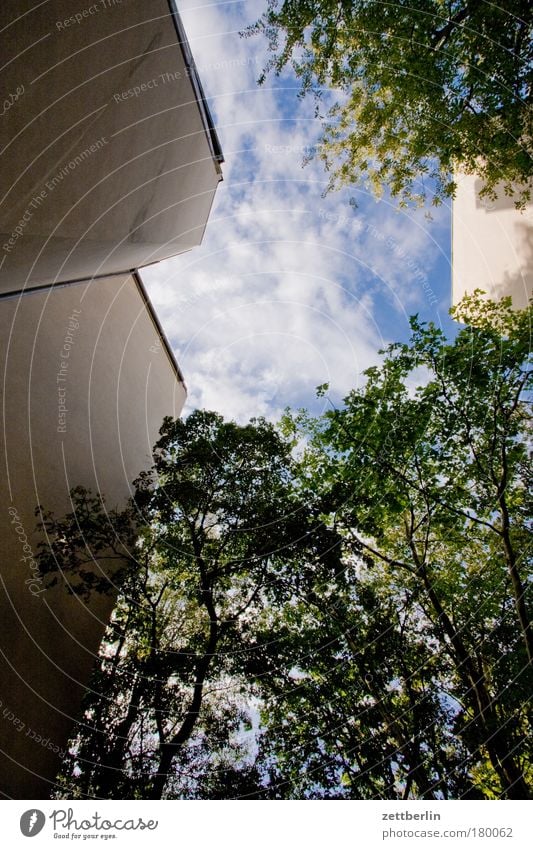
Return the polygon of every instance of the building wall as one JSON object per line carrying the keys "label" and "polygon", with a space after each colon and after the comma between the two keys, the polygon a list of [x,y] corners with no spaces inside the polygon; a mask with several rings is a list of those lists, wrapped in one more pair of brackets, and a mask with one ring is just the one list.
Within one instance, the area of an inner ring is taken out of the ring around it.
{"label": "building wall", "polygon": [[459,174],[457,178],[458,188],[453,204],[452,255],[452,303],[457,304],[465,294],[473,292],[475,288],[483,289],[495,301],[505,295],[511,295],[514,308],[525,307],[533,293],[533,203],[529,204],[524,212],[516,211],[514,201],[502,192],[496,201],[480,199],[479,194],[482,184],[476,176]]}
{"label": "building wall", "polygon": [[40,536],[35,532],[37,503],[61,516],[70,510],[69,489],[79,484],[104,494],[109,507],[124,505],[136,475],[151,464],[151,451],[164,415],[179,415],[185,398],[185,388],[135,276],[126,274],[40,291],[0,301],[0,327],[3,394],[1,453],[3,487],[0,508],[0,603],[2,622],[0,633],[0,673],[2,684],[0,715],[0,793],[13,798],[48,798],[60,758],[56,750],[65,746],[112,607],[112,598],[94,597],[90,604],[68,593],[64,585],[46,589],[35,577],[32,561]]}
{"label": "building wall", "polygon": [[0,166],[3,176],[0,198],[0,293],[27,287],[127,271],[186,251],[201,241],[221,171],[196,78],[187,59],[168,0],[96,0],[92,3],[64,0],[35,3],[24,0],[4,0],[0,6],[0,39],[3,69],[0,78],[0,101],[5,105],[0,126]]}

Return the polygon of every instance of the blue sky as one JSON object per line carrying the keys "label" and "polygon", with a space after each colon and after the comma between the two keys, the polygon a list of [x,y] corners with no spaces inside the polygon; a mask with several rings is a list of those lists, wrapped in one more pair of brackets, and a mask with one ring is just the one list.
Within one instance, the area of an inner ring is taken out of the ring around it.
{"label": "blue sky", "polygon": [[[297,99],[297,83],[288,71],[281,79],[271,76],[261,88],[256,82],[268,56],[264,37],[242,39],[238,32],[258,18],[267,1],[206,3],[182,0],[179,7],[224,151],[224,182],[220,184],[202,246],[142,272],[147,288],[184,373],[189,392],[186,412],[196,407],[214,409],[241,422],[259,414],[275,420],[286,407],[306,406],[319,413],[325,402],[315,398],[315,386],[328,381],[334,403],[362,381],[364,369],[378,361],[378,350],[389,342],[407,339],[409,316],[416,313],[453,334],[454,326],[447,313],[450,306],[450,210],[432,210],[433,220],[427,220],[423,211],[398,211],[386,200],[377,202],[363,189],[345,189],[322,196],[328,180],[320,162],[301,167],[306,152],[320,137],[320,123],[315,119],[313,98]],[[357,199],[358,209],[350,207],[350,197]]]}

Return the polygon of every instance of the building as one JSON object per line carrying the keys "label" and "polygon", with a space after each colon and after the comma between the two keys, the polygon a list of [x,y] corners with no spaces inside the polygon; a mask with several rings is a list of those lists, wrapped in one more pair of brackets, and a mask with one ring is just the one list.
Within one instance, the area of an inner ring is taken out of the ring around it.
{"label": "building", "polygon": [[6,0],[1,9],[3,116],[0,125],[0,321],[2,328],[2,461],[5,484],[0,513],[0,605],[3,624],[0,647],[0,790],[6,798],[48,798],[114,601],[108,597],[93,597],[89,603],[69,593],[65,584],[46,589],[38,573],[34,554],[40,538],[34,511],[38,504],[60,516],[71,510],[69,490],[78,485],[103,493],[109,508],[123,505],[139,472],[151,464],[151,451],[164,415],[179,415],[186,396],[185,383],[136,270],[200,244],[221,174],[222,153],[175,4],[166,0],[97,0],[91,4],[61,0],[36,5],[26,0]]}
{"label": "building", "polygon": [[533,293],[533,202],[529,203],[524,211],[516,210],[513,198],[506,196],[502,189],[495,201],[478,197],[483,184],[475,175],[459,174],[456,178],[457,192],[453,202],[452,223],[452,303],[457,304],[465,294],[471,293],[477,288],[484,290],[492,299],[497,300],[506,295],[511,295],[514,308],[520,309],[526,306]]}

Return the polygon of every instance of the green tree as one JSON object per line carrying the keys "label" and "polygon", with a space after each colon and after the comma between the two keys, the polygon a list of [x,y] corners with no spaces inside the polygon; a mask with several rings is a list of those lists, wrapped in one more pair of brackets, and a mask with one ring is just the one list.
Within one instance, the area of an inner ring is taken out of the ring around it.
{"label": "green tree", "polygon": [[[440,730],[449,749],[451,734],[459,738],[456,754],[467,752],[468,779],[461,794],[469,793],[468,782],[486,797],[531,798],[532,771],[530,755],[531,718],[527,710],[532,684],[532,626],[527,603],[531,585],[529,458],[531,427],[528,406],[531,388],[530,347],[531,310],[512,312],[509,298],[497,304],[484,301],[477,294],[463,302],[455,314],[468,324],[449,345],[440,330],[412,318],[412,342],[388,347],[381,366],[367,370],[365,387],[350,393],[341,409],[330,411],[321,420],[295,419],[292,425],[310,440],[302,465],[302,479],[310,498],[317,498],[326,523],[344,538],[344,550],[362,562],[359,579],[364,592],[372,591],[381,602],[376,607],[376,618],[385,604],[393,631],[408,638],[395,651],[382,642],[386,657],[376,661],[378,673],[386,690],[395,680],[403,682],[397,691],[411,720],[424,690],[429,694],[427,717],[441,705]],[[412,762],[407,772],[423,794],[440,785],[439,771],[434,760],[422,781],[414,776]],[[432,752],[423,734],[428,722],[422,719],[416,734],[422,751]],[[421,387],[414,384],[414,371],[423,369],[428,377]],[[343,615],[345,630],[362,625],[352,615]],[[401,735],[388,723],[398,749]],[[408,684],[416,690],[412,707]],[[390,614],[390,604],[403,615]],[[401,673],[401,659],[408,674]]]}
{"label": "green tree", "polygon": [[[379,367],[368,369],[363,387],[350,393],[342,406],[315,420],[304,412],[286,416],[279,430],[261,420],[242,427],[200,410],[184,421],[166,420],[155,450],[153,469],[137,481],[136,496],[124,512],[108,514],[101,500],[79,490],[73,493],[73,513],[61,520],[44,515],[49,541],[42,549],[41,566],[49,581],[66,580],[71,592],[89,594],[119,587],[119,597],[62,777],[66,795],[184,798],[531,798],[532,787],[530,694],[532,685],[530,515],[531,378],[530,353],[531,310],[513,312],[507,299],[495,305],[477,295],[466,299],[455,314],[466,324],[451,344],[436,327],[413,318],[411,342],[389,346]],[[97,572],[95,559],[108,571]]]}
{"label": "green tree", "polygon": [[[293,593],[299,597],[280,608],[272,605],[263,636],[263,656],[251,655],[246,674],[258,674],[263,708],[258,758],[271,798],[385,799],[482,797],[470,778],[466,750],[453,734],[453,710],[445,704],[446,661],[438,658],[440,681],[436,679],[434,646],[423,631],[412,626],[410,611],[414,602],[409,592],[397,599],[371,585],[354,566],[346,564],[333,583],[310,578],[307,590]],[[267,636],[275,633],[276,645]]]}
{"label": "green tree", "polygon": [[[43,516],[49,542],[42,545],[41,568],[51,582],[66,578],[72,591],[84,594],[121,589],[117,604],[85,702],[84,715],[77,727],[73,756],[65,766],[63,783],[83,794],[130,797],[195,796],[200,785],[204,793],[220,794],[220,782],[206,777],[206,773],[238,774],[252,781],[241,731],[250,706],[244,700],[243,658],[250,649],[256,621],[265,603],[269,586],[304,555],[312,561],[328,550],[329,531],[313,533],[313,512],[295,497],[290,486],[292,461],[289,442],[262,419],[241,427],[214,413],[196,411],[183,421],[166,419],[154,452],[154,467],[137,480],[135,498],[123,512],[108,514],[101,499],[80,490],[73,492],[74,511],[60,521],[49,515]],[[108,568],[117,559],[112,578],[93,567],[102,557]]]}
{"label": "green tree", "polygon": [[246,33],[265,33],[272,55],[263,75],[273,68],[278,73],[289,63],[301,81],[301,94],[314,91],[317,96],[317,112],[322,115],[321,97],[328,88],[338,93],[338,102],[326,112],[323,139],[317,150],[331,176],[330,187],[353,183],[364,184],[379,196],[386,185],[402,206],[409,201],[423,203],[429,194],[435,204],[454,193],[453,169],[477,174],[486,182],[482,193],[494,198],[495,185],[502,180],[507,193],[515,193],[515,202],[521,207],[530,197],[529,187],[513,188],[513,182],[526,183],[532,176],[532,146],[533,14],[528,0],[511,0],[496,5],[476,0],[407,0],[397,3],[362,0],[269,0],[267,12]]}

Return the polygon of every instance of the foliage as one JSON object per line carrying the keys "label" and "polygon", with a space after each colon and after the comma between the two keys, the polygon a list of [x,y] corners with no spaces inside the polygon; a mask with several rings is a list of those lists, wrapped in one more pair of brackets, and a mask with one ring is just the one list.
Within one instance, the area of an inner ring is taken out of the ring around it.
{"label": "foliage", "polygon": [[331,176],[329,187],[361,182],[379,197],[386,185],[402,206],[411,200],[422,204],[430,194],[435,205],[454,193],[453,170],[458,169],[477,174],[486,182],[481,193],[493,198],[499,181],[520,207],[530,198],[530,189],[523,184],[519,192],[513,183],[526,183],[532,177],[532,39],[533,19],[530,2],[513,0],[497,5],[471,0],[408,0],[399,4],[360,0],[269,0],[267,11],[246,34],[262,33],[267,37],[272,56],[260,80],[273,68],[277,74],[289,63],[301,81],[301,95],[313,91],[317,98],[317,113],[322,114],[321,98],[325,90],[334,89],[339,100],[327,113],[322,141],[317,150]]}
{"label": "foliage", "polygon": [[[250,709],[243,700],[242,657],[246,654],[256,618],[265,604],[267,587],[275,583],[288,562],[294,565],[303,551],[310,560],[327,555],[329,532],[312,533],[312,512],[298,501],[288,484],[291,476],[290,444],[262,419],[241,427],[213,413],[196,411],[184,421],[166,419],[154,452],[154,467],[137,480],[135,498],[123,513],[107,515],[101,500],[80,490],[73,492],[74,512],[60,521],[45,516],[49,544],[43,546],[41,565],[50,582],[58,581],[58,571],[67,577],[71,591],[86,595],[121,587],[118,601],[84,705],[84,712],[63,779],[70,793],[129,797],[194,796],[201,785],[203,794],[220,792],[215,775],[249,768],[242,728]],[[94,560],[110,562],[110,551],[123,559],[112,580],[94,570]]]}
{"label": "foliage", "polygon": [[[154,453],[154,469],[138,478],[135,497],[124,512],[107,514],[101,500],[79,490],[73,494],[74,513],[60,520],[44,515],[49,540],[41,555],[48,581],[66,580],[70,591],[87,595],[119,584],[119,597],[63,773],[61,796],[289,799],[528,798],[532,797],[531,718],[528,707],[533,681],[531,606],[530,495],[531,309],[514,313],[508,299],[494,304],[475,293],[454,311],[465,324],[451,344],[436,327],[413,318],[411,342],[391,345],[341,406],[316,419],[303,412],[286,415],[278,429],[260,419],[243,426],[199,410],[183,421],[166,420]],[[111,572],[97,573],[94,561],[103,562]]]}
{"label": "foliage", "polygon": [[[343,407],[317,420],[293,416],[293,431],[309,441],[300,471],[309,497],[319,502],[326,523],[344,538],[344,560],[358,563],[357,574],[348,578],[342,595],[316,590],[298,619],[330,638],[301,668],[302,680],[277,703],[277,719],[287,710],[299,718],[291,723],[291,734],[282,738],[276,725],[267,736],[267,750],[274,752],[278,780],[290,783],[308,766],[324,780],[324,758],[348,793],[376,796],[400,795],[437,796],[530,798],[532,773],[528,740],[532,736],[528,706],[532,683],[532,625],[527,603],[531,587],[529,466],[530,426],[527,403],[531,389],[529,358],[531,309],[514,314],[507,299],[495,305],[475,295],[464,301],[457,313],[471,321],[449,345],[440,331],[413,318],[411,343],[391,345],[384,353],[383,365],[367,370],[365,387],[350,393]],[[427,377],[422,386],[413,386],[412,373],[423,368]],[[380,764],[371,749],[375,743],[387,764]]]}

